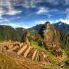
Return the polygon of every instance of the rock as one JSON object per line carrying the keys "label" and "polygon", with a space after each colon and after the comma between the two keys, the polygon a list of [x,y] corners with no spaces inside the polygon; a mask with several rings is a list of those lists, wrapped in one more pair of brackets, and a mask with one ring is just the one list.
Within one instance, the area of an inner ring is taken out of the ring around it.
{"label": "rock", "polygon": [[44,43],[46,48],[47,46],[48,50],[52,51],[61,49],[60,46],[60,33],[57,31],[55,29],[53,25],[49,23],[47,23],[47,27],[45,31],[44,29]]}

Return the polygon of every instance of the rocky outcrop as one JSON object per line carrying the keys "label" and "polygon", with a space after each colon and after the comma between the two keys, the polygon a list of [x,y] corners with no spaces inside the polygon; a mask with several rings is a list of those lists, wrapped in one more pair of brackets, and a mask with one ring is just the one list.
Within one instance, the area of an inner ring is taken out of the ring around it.
{"label": "rocky outcrop", "polygon": [[46,29],[44,31],[44,42],[45,46],[49,49],[48,50],[54,51],[55,50],[58,54],[58,52],[56,51],[61,49],[60,46],[60,33],[59,32],[55,30],[54,26],[48,22],[47,25]]}

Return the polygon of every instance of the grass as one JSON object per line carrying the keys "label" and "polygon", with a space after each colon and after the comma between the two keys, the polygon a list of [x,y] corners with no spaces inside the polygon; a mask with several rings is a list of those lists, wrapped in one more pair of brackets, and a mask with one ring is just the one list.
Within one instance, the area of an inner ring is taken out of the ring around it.
{"label": "grass", "polygon": [[[34,41],[32,41],[31,44],[32,47],[43,51],[46,53],[51,60],[52,63],[55,64],[59,62],[57,61],[61,62],[61,61],[65,61],[66,57],[66,54],[64,50],[62,50],[63,53],[62,58],[60,55],[59,60],[57,60],[59,59],[55,57],[50,51],[45,49],[44,46],[39,46],[38,42]],[[65,62],[63,62],[63,63],[64,63]]]}
{"label": "grass", "polygon": [[15,62],[15,60],[12,60],[14,59],[7,56],[0,53],[0,69],[24,69],[22,67]]}
{"label": "grass", "polygon": [[39,46],[38,42],[32,41],[31,44],[32,47],[35,48],[36,48],[43,51],[51,58],[55,57],[54,56],[50,51],[45,49],[44,46]]}
{"label": "grass", "polygon": [[44,47],[45,46],[40,46],[39,47],[38,42],[32,41],[31,44],[32,47],[35,48],[45,51],[46,51]]}
{"label": "grass", "polygon": [[[23,58],[19,59],[21,58],[16,58],[15,56],[15,59],[12,55],[12,57],[3,53],[1,54],[0,52],[0,69],[43,69],[41,67],[38,63],[30,61],[26,59]],[[22,61],[23,60],[25,61]]]}

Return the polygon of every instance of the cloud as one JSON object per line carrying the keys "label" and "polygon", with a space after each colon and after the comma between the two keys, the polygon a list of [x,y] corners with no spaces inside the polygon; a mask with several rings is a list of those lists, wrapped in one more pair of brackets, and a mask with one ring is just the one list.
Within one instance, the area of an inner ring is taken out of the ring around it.
{"label": "cloud", "polygon": [[35,13],[38,14],[43,14],[48,12],[48,8],[44,7],[39,7],[37,12]]}
{"label": "cloud", "polygon": [[29,0],[25,0],[25,3],[23,5],[24,7],[29,8],[35,8],[36,6],[35,1],[33,0],[27,1]]}
{"label": "cloud", "polygon": [[48,17],[46,18],[50,18],[54,16],[52,13],[56,13],[57,12],[58,14],[59,10],[57,9],[51,9],[48,7],[38,7],[38,11],[36,11],[36,14],[39,15],[44,15]]}
{"label": "cloud", "polygon": [[[49,20],[38,20],[40,21],[35,21],[35,25],[38,25],[36,24],[40,25],[38,24],[44,24]],[[51,24],[55,22],[51,20],[49,21]],[[54,21],[57,22],[59,21]]]}
{"label": "cloud", "polygon": [[[24,21],[25,23],[25,21],[28,22],[28,20],[31,21],[31,17],[32,17],[32,21],[38,20],[40,18],[43,19],[43,18],[46,19],[46,18],[50,20],[50,19],[54,19],[52,20],[59,18],[58,21],[68,22],[67,23],[69,22],[69,8],[66,7],[69,7],[69,6],[65,6],[68,5],[69,5],[69,0],[62,0],[64,1],[58,0],[0,0],[0,21],[3,20],[5,21],[3,22],[9,22],[7,21],[3,18],[3,16],[4,15],[6,15],[6,16],[4,16],[6,18],[6,17],[10,17],[13,19],[10,20],[10,18],[9,19],[12,23],[14,20],[16,22],[20,20]],[[47,20],[39,20],[40,21],[36,21],[36,23],[43,23]],[[12,26],[17,26],[15,27],[20,26],[22,25],[16,23],[16,24],[11,23]],[[23,24],[24,27],[28,28],[28,26]],[[66,17],[64,20],[63,17],[64,17],[66,16]],[[19,15],[16,14],[21,14],[23,15]],[[12,16],[14,16],[14,17],[13,18],[11,16]],[[25,12],[22,11],[25,10]],[[7,16],[7,15],[10,15],[10,16]],[[13,15],[18,15],[17,16],[16,16]],[[21,13],[22,12],[24,13]],[[42,17],[39,17],[40,16]]]}
{"label": "cloud", "polygon": [[4,14],[11,15],[15,15],[21,13],[23,11],[18,11],[14,9],[9,9],[11,10],[7,11],[8,12]]}
{"label": "cloud", "polygon": [[65,1],[65,5],[69,5],[69,0],[63,0]]}
{"label": "cloud", "polygon": [[9,26],[7,25],[14,27],[15,28],[19,26],[16,24],[11,23],[1,22],[0,25],[5,25]]}
{"label": "cloud", "polygon": [[43,23],[47,22],[47,20],[38,20],[40,21],[35,21],[35,25],[40,24],[45,24]]}
{"label": "cloud", "polygon": [[66,19],[69,19],[69,8],[66,8],[65,12],[66,14]]}
{"label": "cloud", "polygon": [[36,14],[42,14],[54,12],[53,13],[60,11],[57,9],[51,9],[48,7],[40,7],[42,6],[38,7],[38,12],[37,10]]}
{"label": "cloud", "polygon": [[4,23],[2,24],[8,23],[11,21],[8,19],[3,18],[1,19],[0,20],[0,24],[1,24]]}
{"label": "cloud", "polygon": [[27,8],[34,8],[36,5],[35,6],[36,2],[35,4],[36,0],[16,0],[14,4],[15,5],[19,6],[19,5],[24,7]]}
{"label": "cloud", "polygon": [[3,9],[0,9],[0,16],[5,15],[13,15],[20,14],[22,11],[17,10],[13,8],[9,8],[7,11]]}
{"label": "cloud", "polygon": [[55,21],[60,21],[65,23],[68,24],[69,24],[69,8],[66,8],[65,12],[66,14],[66,18],[64,19],[61,18],[61,19]]}
{"label": "cloud", "polygon": [[30,26],[28,26],[24,23],[14,23],[7,20],[9,19],[5,19],[3,22],[1,19],[0,24],[1,25],[8,25],[13,27],[14,28],[20,27],[25,28],[30,28]]}
{"label": "cloud", "polygon": [[14,9],[13,4],[11,0],[0,0],[0,16],[5,15],[15,15],[21,13],[22,11]]}
{"label": "cloud", "polygon": [[58,5],[59,4],[59,0],[44,0],[47,2],[54,5]]}
{"label": "cloud", "polygon": [[[50,5],[59,5],[61,2],[64,6],[65,4],[69,4],[69,0],[63,0],[63,1],[60,1],[60,0],[0,0],[0,5],[2,3],[3,5],[10,5],[10,6],[13,5],[13,6],[19,6],[20,5],[26,8],[34,8],[37,7],[37,5],[38,3],[49,3]],[[3,3],[3,1],[5,2]],[[2,2],[1,2],[2,1]],[[11,3],[10,3],[11,2]]]}
{"label": "cloud", "polygon": [[63,18],[56,20],[55,19],[55,23],[59,22],[63,22],[64,23],[69,24],[69,20],[67,19],[61,19]]}
{"label": "cloud", "polygon": [[29,26],[28,26],[23,23],[21,24],[23,25],[16,23],[12,24],[14,23],[9,23],[9,25],[15,28],[20,27],[25,28],[29,28]]}
{"label": "cloud", "polygon": [[[36,8],[38,3],[47,3],[54,5],[58,5],[59,4],[59,0],[55,1],[57,0],[17,0],[13,1],[14,5],[20,6],[18,5],[20,5],[26,8]],[[15,3],[14,4],[14,2],[15,2]],[[53,3],[54,4],[52,4],[52,3]]]}
{"label": "cloud", "polygon": [[[58,5],[59,4],[59,0],[16,0],[17,4],[22,5],[24,6],[22,7],[31,8],[36,7],[36,4],[44,2],[48,3],[54,5]],[[52,3],[53,3],[54,4],[52,4]]]}
{"label": "cloud", "polygon": [[57,19],[54,21],[53,22],[57,23],[58,22],[62,22],[68,24],[69,24],[69,8],[66,8],[65,12],[66,16],[65,18],[61,18]]}

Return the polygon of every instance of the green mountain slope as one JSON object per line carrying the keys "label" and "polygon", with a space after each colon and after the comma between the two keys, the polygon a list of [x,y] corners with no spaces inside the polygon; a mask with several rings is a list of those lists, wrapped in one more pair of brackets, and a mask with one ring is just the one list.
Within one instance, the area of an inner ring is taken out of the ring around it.
{"label": "green mountain slope", "polygon": [[15,41],[20,41],[21,39],[21,35],[23,35],[23,31],[22,30],[23,28],[14,29],[14,28],[10,26],[0,25],[0,41],[8,40],[6,41],[10,40]]}

